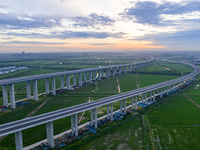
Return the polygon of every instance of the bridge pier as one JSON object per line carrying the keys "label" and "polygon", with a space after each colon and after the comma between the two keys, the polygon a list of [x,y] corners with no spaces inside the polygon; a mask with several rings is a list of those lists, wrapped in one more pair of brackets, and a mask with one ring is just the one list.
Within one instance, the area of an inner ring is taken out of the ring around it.
{"label": "bridge pier", "polygon": [[122,71],[122,67],[119,67],[119,73],[121,76]]}
{"label": "bridge pier", "polygon": [[93,120],[94,112],[93,114],[93,109],[91,109],[91,126],[93,126],[94,118]]}
{"label": "bridge pier", "polygon": [[87,72],[84,72],[84,83],[87,83]]}
{"label": "bridge pier", "polygon": [[10,84],[10,96],[11,108],[14,109],[16,108],[15,103],[15,95],[14,88],[14,84]]}
{"label": "bridge pier", "polygon": [[7,85],[3,85],[2,87],[3,95],[3,105],[6,107],[8,107],[8,98],[7,89]]}
{"label": "bridge pier", "polygon": [[67,78],[67,90],[70,90],[70,75],[68,73]]}
{"label": "bridge pier", "polygon": [[124,73],[126,73],[127,68],[128,67],[124,66]]}
{"label": "bridge pier", "polygon": [[155,101],[155,89],[153,92],[153,101]]}
{"label": "bridge pier", "polygon": [[162,89],[161,87],[160,96],[162,99]]}
{"label": "bridge pier", "polygon": [[120,111],[123,112],[123,108],[122,110],[123,107],[123,103],[122,105],[123,101],[122,103],[123,100],[121,100],[120,103]]}
{"label": "bridge pier", "polygon": [[31,85],[30,81],[28,81],[26,82],[27,94],[27,99],[30,100],[31,100]]}
{"label": "bridge pier", "polygon": [[143,102],[143,94],[142,92],[141,96],[142,104]]}
{"label": "bridge pier", "polygon": [[107,120],[109,120],[109,104],[107,104]]}
{"label": "bridge pier", "polygon": [[46,78],[45,80],[45,84],[46,94],[49,94],[49,78]]}
{"label": "bridge pier", "polygon": [[51,78],[52,82],[52,94],[55,95],[56,95],[56,88],[55,81],[55,77],[53,77]]}
{"label": "bridge pier", "polygon": [[96,80],[96,71],[93,71],[93,80]]}
{"label": "bridge pier", "polygon": [[137,96],[135,96],[135,110],[137,110]]}
{"label": "bridge pier", "polygon": [[145,93],[145,105],[147,102],[147,93]]}
{"label": "bridge pier", "polygon": [[107,69],[106,72],[106,78],[109,78],[109,69]]}
{"label": "bridge pier", "polygon": [[64,89],[64,76],[60,76],[61,84],[61,89]]}
{"label": "bridge pier", "polygon": [[124,112],[126,115],[126,99],[124,99]]}
{"label": "bridge pier", "polygon": [[74,74],[73,77],[73,86],[76,86],[77,85],[76,78],[76,74]]}
{"label": "bridge pier", "polygon": [[74,115],[75,119],[75,137],[78,137],[78,123],[77,114]]}
{"label": "bridge pier", "polygon": [[46,124],[47,138],[47,143],[49,144],[51,148],[54,148],[54,135],[53,126],[53,122],[52,121],[47,123]]}
{"label": "bridge pier", "polygon": [[134,97],[132,97],[132,110],[134,106]]}
{"label": "bridge pier", "polygon": [[82,86],[82,73],[79,73],[79,86]]}
{"label": "bridge pier", "polygon": [[113,103],[111,103],[111,121],[113,121]]}
{"label": "bridge pier", "polygon": [[152,99],[152,91],[150,91],[150,102]]}
{"label": "bridge pier", "polygon": [[89,83],[92,83],[92,71],[90,71],[89,74]]}
{"label": "bridge pier", "polygon": [[97,108],[94,108],[95,118],[95,128],[97,128]]}
{"label": "bridge pier", "polygon": [[116,68],[113,68],[113,78],[115,76],[116,72]]}
{"label": "bridge pier", "polygon": [[15,133],[15,140],[16,150],[23,150],[23,144],[22,131],[19,131]]}
{"label": "bridge pier", "polygon": [[98,70],[98,79],[100,82],[101,78],[101,70]]}
{"label": "bridge pier", "polygon": [[75,128],[74,123],[74,115],[71,115],[71,134],[74,135],[75,130],[74,126]]}

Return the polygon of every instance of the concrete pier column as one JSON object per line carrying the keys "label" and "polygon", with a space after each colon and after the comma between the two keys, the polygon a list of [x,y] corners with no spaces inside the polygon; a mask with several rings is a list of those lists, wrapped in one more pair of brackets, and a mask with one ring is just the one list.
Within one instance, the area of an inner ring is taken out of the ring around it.
{"label": "concrete pier column", "polygon": [[45,81],[46,94],[49,94],[49,78],[46,78]]}
{"label": "concrete pier column", "polygon": [[157,90],[157,96],[159,96],[160,95],[159,91],[159,87]]}
{"label": "concrete pier column", "polygon": [[162,89],[161,87],[160,96],[162,99]]}
{"label": "concrete pier column", "polygon": [[137,96],[135,96],[135,108],[137,111]]}
{"label": "concrete pier column", "polygon": [[145,105],[147,102],[147,93],[145,93]]}
{"label": "concrete pier column", "polygon": [[56,95],[56,88],[55,81],[55,77],[53,77],[51,78],[52,82],[52,94],[55,95]]}
{"label": "concrete pier column", "polygon": [[19,131],[15,133],[15,140],[16,150],[23,150],[23,144],[22,131]]}
{"label": "concrete pier column", "polygon": [[79,86],[82,86],[82,73],[79,73]]}
{"label": "concrete pier column", "polygon": [[10,84],[10,96],[11,108],[14,109],[15,109],[16,105],[15,107],[15,95],[14,88],[14,84]]}
{"label": "concrete pier column", "polygon": [[75,119],[75,137],[78,137],[78,123],[77,114],[74,115]]}
{"label": "concrete pier column", "polygon": [[93,113],[94,115],[93,110],[93,109],[91,109],[91,126],[93,126],[93,120],[94,122],[93,115],[94,117]]}
{"label": "concrete pier column", "polygon": [[106,72],[106,78],[110,77],[109,76],[109,69],[107,69]]}
{"label": "concrete pier column", "polygon": [[31,100],[31,85],[30,81],[28,81],[26,82],[27,94],[27,99],[30,100]]}
{"label": "concrete pier column", "polygon": [[109,120],[109,104],[107,104],[107,120]]}
{"label": "concrete pier column", "polygon": [[155,89],[153,92],[153,101],[155,101]]}
{"label": "concrete pier column", "polygon": [[54,148],[54,135],[53,126],[53,122],[52,121],[47,123],[46,124],[47,138],[47,143],[49,144],[51,148]]}
{"label": "concrete pier column", "polygon": [[150,102],[152,99],[152,91],[150,91]]}
{"label": "concrete pier column", "polygon": [[95,115],[95,128],[97,128],[97,108],[94,109]]}
{"label": "concrete pier column", "polygon": [[67,78],[67,90],[70,90],[70,75],[68,73]]}
{"label": "concrete pier column", "polygon": [[76,78],[76,74],[74,74],[73,77],[73,86],[76,86],[77,85]]}
{"label": "concrete pier column", "polygon": [[141,96],[142,104],[143,102],[143,94],[142,92]]}
{"label": "concrete pier column", "polygon": [[122,102],[123,104],[123,100],[121,100],[120,103],[120,110],[122,113],[123,106]]}
{"label": "concrete pier column", "polygon": [[129,73],[131,70],[131,66],[129,66]]}
{"label": "concrete pier column", "polygon": [[111,121],[113,121],[113,103],[111,103]]}
{"label": "concrete pier column", "polygon": [[124,73],[126,73],[127,67],[128,66],[124,66]]}
{"label": "concrete pier column", "polygon": [[132,110],[134,106],[134,97],[132,97]]}
{"label": "concrete pier column", "polygon": [[96,80],[96,71],[93,71],[93,80]]}
{"label": "concrete pier column", "polygon": [[92,83],[92,71],[90,71],[89,74],[89,83]]}
{"label": "concrete pier column", "polygon": [[87,83],[87,72],[84,72],[84,83]]}
{"label": "concrete pier column", "polygon": [[98,70],[98,80],[101,80],[101,70]]}
{"label": "concrete pier column", "polygon": [[36,101],[38,101],[38,93],[37,80],[35,80],[33,81],[33,85],[34,99]]}
{"label": "concrete pier column", "polygon": [[166,92],[166,87],[164,87],[164,95]]}
{"label": "concrete pier column", "polygon": [[109,78],[111,75],[111,69],[109,69]]}
{"label": "concrete pier column", "polygon": [[116,72],[116,68],[113,68],[113,78],[115,76]]}
{"label": "concrete pier column", "polygon": [[7,87],[8,86],[4,85],[2,86],[3,96],[3,105],[6,107],[8,107],[8,100]]}
{"label": "concrete pier column", "polygon": [[64,89],[64,76],[62,76],[60,77],[61,83],[61,89]]}
{"label": "concrete pier column", "polygon": [[167,86],[167,95],[169,95],[169,86]]}
{"label": "concrete pier column", "polygon": [[119,67],[119,73],[121,76],[122,71],[122,67]]}
{"label": "concrete pier column", "polygon": [[71,133],[73,136],[75,131],[74,128],[74,115],[71,115]]}
{"label": "concrete pier column", "polygon": [[124,112],[126,115],[126,99],[124,99]]}

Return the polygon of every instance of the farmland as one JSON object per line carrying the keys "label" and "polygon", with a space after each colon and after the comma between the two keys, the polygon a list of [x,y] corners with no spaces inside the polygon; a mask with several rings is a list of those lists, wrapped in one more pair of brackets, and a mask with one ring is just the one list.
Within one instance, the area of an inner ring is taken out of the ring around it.
{"label": "farmland", "polygon": [[[37,115],[56,110],[87,102],[90,98],[91,101],[119,93],[118,88],[118,84],[117,80],[119,81],[121,92],[125,92],[136,89],[139,87],[143,87],[161,82],[179,77],[178,75],[175,76],[169,75],[143,74],[132,72],[120,76],[112,77],[108,79],[94,82],[86,86],[78,88],[73,91],[69,91],[55,96],[51,95],[46,95],[40,96],[38,102],[32,102],[32,104],[28,106],[15,109],[17,110],[7,112],[0,115],[0,124],[6,123],[12,121],[24,118],[28,114],[46,99],[51,98],[41,109],[37,111],[34,115]],[[142,148],[142,144],[137,144],[142,142],[142,135],[143,129],[140,129],[141,125],[141,117],[131,120],[129,124],[119,127],[119,130],[130,128],[134,123],[135,125],[130,131],[130,133],[138,132],[138,137],[129,137],[129,135],[121,132],[117,129],[113,131],[108,135],[103,136],[98,140],[102,141],[110,136],[117,136],[116,141],[110,141],[110,143],[105,144],[105,147],[113,143],[117,143],[120,141],[125,144],[124,138],[118,138],[118,135],[122,134],[124,137],[128,136],[127,143],[129,144],[124,146],[130,147],[132,146],[138,148],[138,147]],[[23,138],[24,146],[26,146],[43,139],[46,138],[46,134],[45,125],[43,125],[32,128],[23,131]],[[71,118],[68,117],[55,121],[54,122],[54,134],[62,132],[70,128],[70,119]],[[0,142],[0,146],[8,148],[14,148],[14,135],[10,135]],[[162,70],[163,72],[163,68],[158,65],[152,64],[151,67],[146,67],[146,71],[151,70],[157,71]],[[41,80],[38,84],[39,93],[45,92],[44,85],[44,80]],[[79,124],[86,122],[90,120],[90,112],[86,111],[83,119]],[[98,116],[106,114],[106,106],[101,106],[103,107],[98,108]],[[21,95],[25,95],[23,96],[26,97],[26,88],[21,88],[23,89],[17,91],[16,96],[17,98],[19,92],[19,100]],[[115,102],[114,105],[114,110],[118,110],[120,106],[120,102]],[[112,62],[120,63],[127,62],[125,63],[131,62],[126,60],[113,60]],[[56,77],[56,87],[59,88],[60,86],[60,79]],[[18,89],[18,88],[25,86],[25,83],[14,86]],[[136,140],[136,143],[131,145],[131,140]],[[41,69],[45,71],[49,70],[50,72],[54,70],[50,69]],[[127,105],[130,104],[130,99],[127,99]],[[91,146],[91,144],[88,144],[84,147],[87,148]],[[115,149],[115,146],[111,146],[111,149]],[[97,143],[97,148],[101,145]],[[33,131],[38,131],[37,134]],[[139,59],[135,61],[140,61]],[[36,75],[38,73],[35,71]],[[87,67],[88,65],[83,66]],[[40,62],[36,62],[39,64]],[[71,81],[72,84],[72,78]]]}

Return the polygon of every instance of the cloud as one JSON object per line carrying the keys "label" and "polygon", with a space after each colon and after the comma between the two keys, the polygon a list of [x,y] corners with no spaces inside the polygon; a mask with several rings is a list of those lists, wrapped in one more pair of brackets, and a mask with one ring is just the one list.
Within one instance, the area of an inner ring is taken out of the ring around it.
{"label": "cloud", "polygon": [[89,16],[85,17],[75,17],[70,19],[74,21],[77,22],[73,24],[74,26],[79,27],[86,27],[90,26],[95,28],[96,25],[102,25],[104,26],[111,25],[116,21],[107,16],[99,15],[98,15],[94,13],[90,14]]}
{"label": "cloud", "polygon": [[35,39],[39,38],[41,39],[48,38],[46,39],[53,38],[63,39],[80,38],[91,38],[104,39],[108,37],[121,38],[125,33],[120,32],[118,33],[101,32],[87,31],[82,32],[80,31],[65,31],[63,32],[53,32],[50,34],[31,33],[20,33],[10,32],[2,34],[3,35],[12,36],[16,36]]}
{"label": "cloud", "polygon": [[135,4],[135,6],[128,9],[125,9],[123,13],[121,15],[125,16],[126,17],[139,23],[145,24],[158,25],[167,25],[167,22],[164,22],[162,19],[161,15],[165,14],[167,15],[171,14],[172,15],[188,13],[195,11],[199,11],[200,6],[200,2],[194,1],[187,3],[184,5],[183,5],[180,3],[172,3],[166,2],[161,4],[154,2],[146,1],[142,1],[144,2],[139,2]]}
{"label": "cloud", "polygon": [[114,43],[79,43],[82,44],[86,44],[90,45],[99,46],[112,45],[117,45]]}
{"label": "cloud", "polygon": [[16,29],[22,29],[33,28],[50,27],[55,26],[60,24],[60,17],[58,16],[50,16],[52,17],[40,15],[34,16],[23,15],[12,14],[0,13],[0,26],[1,28]]}
{"label": "cloud", "polygon": [[65,43],[59,42],[61,43],[47,42],[43,42],[29,41],[12,41],[8,42],[3,42],[0,44],[14,44],[14,45],[18,44],[22,45],[21,44],[25,45],[23,44],[28,45],[58,45],[71,44],[69,43]]}

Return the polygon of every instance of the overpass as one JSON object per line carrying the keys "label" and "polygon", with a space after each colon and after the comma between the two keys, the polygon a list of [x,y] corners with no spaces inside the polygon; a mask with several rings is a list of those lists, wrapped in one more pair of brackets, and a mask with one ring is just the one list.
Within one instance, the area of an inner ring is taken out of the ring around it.
{"label": "overpass", "polygon": [[65,89],[64,84],[64,78],[66,75],[67,81],[67,90],[71,90],[70,79],[70,75],[73,75],[73,86],[77,86],[77,78],[76,76],[78,73],[79,77],[79,81],[78,86],[82,86],[83,83],[82,78],[82,74],[84,74],[84,83],[88,82],[87,77],[88,72],[89,74],[89,83],[92,83],[92,80],[96,80],[96,75],[98,75],[98,80],[101,80],[101,77],[104,77],[104,71],[107,79],[110,76],[112,71],[112,76],[115,76],[117,73],[120,74],[123,72],[126,73],[128,69],[128,71],[135,70],[145,66],[153,62],[155,59],[152,58],[149,60],[141,62],[133,63],[118,65],[114,65],[102,67],[94,68],[83,69],[68,71],[55,73],[51,73],[39,75],[30,76],[22,77],[7,79],[0,80],[0,86],[2,86],[3,96],[3,105],[7,107],[8,107],[8,95],[7,88],[9,87],[10,100],[12,109],[15,109],[16,105],[15,104],[15,98],[14,85],[15,83],[26,82],[27,95],[27,99],[31,101],[31,82],[33,82],[33,90],[34,100],[38,102],[38,90],[37,81],[41,79],[45,79],[45,84],[46,94],[50,94],[49,85],[49,78],[51,78],[52,88],[52,94],[56,96],[56,90],[55,77],[60,77],[61,81],[61,89]]}
{"label": "overpass", "polygon": [[[181,85],[185,84],[187,82],[191,79],[195,78],[198,75],[199,71],[199,67],[196,66],[192,64],[186,63],[182,63],[193,68],[194,68],[193,72],[189,74],[179,78],[149,86],[142,88],[119,94],[103,98],[95,101],[89,102],[66,108],[36,116],[25,119],[23,119],[5,124],[1,125],[0,126],[0,136],[9,135],[7,134],[15,133],[15,137],[16,147],[17,150],[22,150],[23,148],[22,131],[23,130],[36,126],[43,124],[46,124],[47,136],[47,141],[49,145],[53,148],[54,146],[54,142],[53,135],[54,137],[53,126],[53,121],[69,116],[71,116],[71,130],[73,135],[78,136],[78,127],[77,114],[84,111],[89,110],[91,110],[91,125],[94,125],[95,128],[97,128],[97,108],[101,106],[107,105],[107,119],[111,118],[111,121],[113,121],[113,103],[119,101],[120,101],[120,110],[122,111],[124,107],[124,112],[126,112],[126,99],[128,98],[132,98],[132,108],[134,105],[137,110],[137,104],[138,96],[142,94],[142,101],[145,94],[145,104],[147,100],[147,94],[149,91],[150,95],[150,100],[155,101],[155,95],[156,89],[158,94],[162,97],[163,91],[167,93],[168,94],[170,90],[174,90]],[[135,104],[134,103],[134,98],[135,100]]]}

